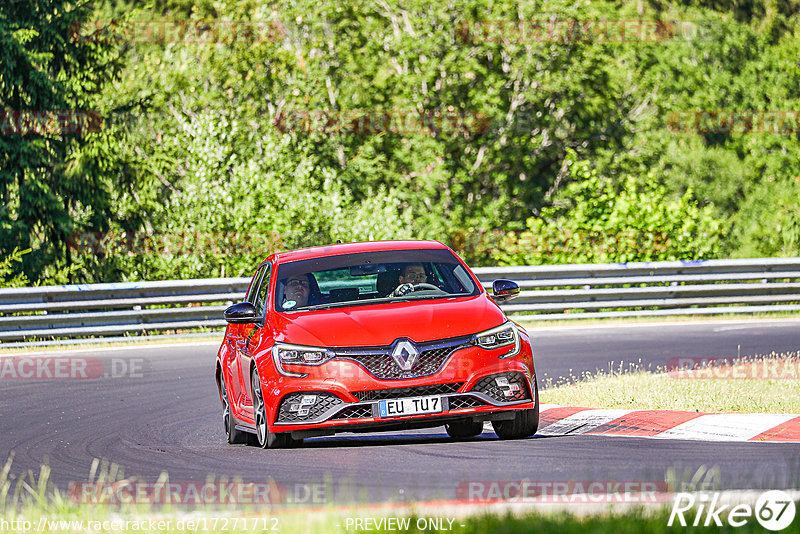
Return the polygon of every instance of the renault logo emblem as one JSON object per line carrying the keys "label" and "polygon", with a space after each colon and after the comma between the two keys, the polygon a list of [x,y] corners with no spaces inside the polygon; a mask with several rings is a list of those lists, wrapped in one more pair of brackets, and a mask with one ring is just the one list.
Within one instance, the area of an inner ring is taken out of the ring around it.
{"label": "renault logo emblem", "polygon": [[414,345],[413,343],[407,340],[399,340],[392,349],[391,355],[400,368],[404,371],[410,371],[412,368],[419,353],[418,349]]}

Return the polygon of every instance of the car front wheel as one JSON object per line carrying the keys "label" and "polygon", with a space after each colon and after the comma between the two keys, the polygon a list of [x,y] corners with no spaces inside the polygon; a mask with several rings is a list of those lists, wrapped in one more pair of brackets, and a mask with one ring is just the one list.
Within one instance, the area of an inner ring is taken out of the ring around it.
{"label": "car front wheel", "polygon": [[254,366],[251,377],[252,394],[254,413],[254,420],[258,445],[262,448],[282,448],[299,445],[303,440],[292,440],[290,433],[272,433],[269,428],[261,384],[257,370]]}

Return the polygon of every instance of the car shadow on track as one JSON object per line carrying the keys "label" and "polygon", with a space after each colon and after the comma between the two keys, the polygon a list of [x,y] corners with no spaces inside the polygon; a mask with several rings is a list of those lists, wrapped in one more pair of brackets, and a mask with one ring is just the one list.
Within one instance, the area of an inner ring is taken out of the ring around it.
{"label": "car shadow on track", "polygon": [[[377,434],[361,435],[339,435],[332,437],[309,438],[305,440],[301,448],[336,448],[389,446],[440,443],[476,443],[505,441],[500,439],[494,434],[488,432],[473,438],[461,439],[455,439],[443,434],[431,433],[399,434],[391,433],[384,435]],[[509,443],[551,438],[556,436],[547,436],[535,435],[531,437],[517,440],[508,440]]]}

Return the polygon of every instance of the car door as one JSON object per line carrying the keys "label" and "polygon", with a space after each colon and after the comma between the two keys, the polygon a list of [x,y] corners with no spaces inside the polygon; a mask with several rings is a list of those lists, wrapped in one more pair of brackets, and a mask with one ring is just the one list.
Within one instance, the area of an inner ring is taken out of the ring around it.
{"label": "car door", "polygon": [[265,322],[268,294],[270,283],[271,265],[268,263],[262,266],[263,272],[258,288],[253,293],[252,302],[257,311],[257,323],[241,325],[240,335],[242,342],[239,348],[237,357],[239,365],[239,373],[242,378],[240,404],[242,410],[246,412],[248,407],[252,407],[252,400],[247,386],[250,382],[249,372],[253,351],[257,348]]}
{"label": "car door", "polygon": [[[225,339],[228,344],[228,359],[227,363],[232,378],[230,382],[231,396],[232,403],[237,407],[237,411],[240,411],[242,398],[245,393],[244,382],[244,377],[241,371],[241,354],[244,350],[246,346],[248,336],[252,326],[247,324],[240,324],[238,325],[229,325],[229,329]],[[266,271],[268,271],[268,265],[262,265],[257,271],[251,283],[244,301],[254,304],[257,296],[260,285]]]}

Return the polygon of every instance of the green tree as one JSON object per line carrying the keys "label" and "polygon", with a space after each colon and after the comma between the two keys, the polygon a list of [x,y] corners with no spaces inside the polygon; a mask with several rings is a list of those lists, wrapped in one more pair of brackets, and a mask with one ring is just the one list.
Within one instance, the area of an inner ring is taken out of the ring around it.
{"label": "green tree", "polygon": [[717,256],[720,239],[720,224],[713,218],[711,206],[699,207],[689,191],[681,198],[671,198],[666,189],[655,184],[651,177],[639,179],[629,175],[618,186],[611,180],[600,177],[587,161],[574,161],[574,155],[569,169],[573,180],[559,195],[552,206],[544,208],[538,217],[529,218],[527,229],[519,234],[510,231],[496,249],[485,251],[500,263],[512,265],[524,264],[595,263],[643,261],[708,259]]}
{"label": "green tree", "polygon": [[[280,232],[285,247],[307,246],[342,239],[414,236],[451,242],[470,228],[523,227],[525,218],[553,191],[569,148],[590,154],[599,147],[616,147],[624,136],[635,102],[625,95],[625,84],[607,47],[584,43],[508,42],[496,33],[486,38],[468,33],[470,23],[478,32],[482,21],[539,18],[541,9],[566,18],[592,15],[595,11],[561,0],[516,9],[512,3],[489,4],[482,0],[432,6],[422,1],[382,3],[360,0],[340,4],[285,0],[268,5],[241,1],[198,5],[187,11],[183,2],[163,2],[158,7],[196,22],[208,19],[279,21],[286,32],[277,38],[254,42],[248,39],[211,45],[184,43],[136,44],[120,87],[125,100],[148,99],[147,114],[130,129],[131,142],[121,149],[131,152],[148,187],[138,194],[157,199],[140,227],[126,230],[235,232],[258,227],[260,233]],[[417,131],[351,131],[341,114],[368,109],[393,115],[419,113],[429,122]],[[291,112],[332,113],[343,128],[329,130],[275,127]],[[191,276],[207,262],[213,272],[221,272],[218,260],[207,257],[160,260],[147,272]],[[114,266],[103,277],[137,276],[150,260],[142,259],[132,275],[113,259]],[[444,128],[437,121],[447,113],[464,118],[463,128]],[[153,18],[144,11],[131,17]]]}
{"label": "green tree", "polygon": [[98,94],[120,68],[118,54],[108,44],[75,38],[75,27],[92,15],[92,6],[88,1],[74,2],[63,0],[13,0],[0,3],[0,107],[4,116],[0,133],[0,252],[4,255],[16,248],[33,250],[22,259],[25,273],[33,280],[43,276],[48,266],[68,262],[67,240],[81,225],[100,230],[106,228],[111,205],[111,198],[108,168],[112,153],[109,132],[101,130],[101,119],[106,110],[96,108]]}
{"label": "green tree", "polygon": [[27,286],[29,282],[25,275],[19,272],[15,272],[14,265],[15,262],[21,262],[21,258],[31,250],[20,251],[19,249],[15,249],[0,259],[0,288],[7,288],[22,287]]}
{"label": "green tree", "polygon": [[[0,155],[6,191],[0,219],[0,249],[33,248],[24,265],[34,280],[109,280],[242,274],[271,250],[348,240],[400,237],[435,238],[452,245],[472,263],[606,261],[794,253],[800,214],[796,209],[800,143],[797,135],[675,132],[668,119],[675,113],[703,110],[795,110],[800,108],[800,81],[797,1],[755,0],[730,3],[695,0],[671,2],[545,0],[540,2],[474,0],[433,4],[419,0],[348,0],[343,2],[234,0],[106,0],[90,15],[90,4],[55,3],[55,20],[36,15],[40,2],[26,0],[34,15],[27,17],[19,2],[6,3],[0,70],[0,96],[9,110],[16,72],[34,73],[16,84],[26,110],[53,107],[88,109],[120,119],[87,136],[2,136]],[[215,43],[132,41],[129,35],[103,42],[44,39],[77,18],[185,21]],[[525,39],[516,22],[661,19],[665,30],[654,40],[608,43],[587,39]],[[424,118],[417,131],[381,129],[367,115],[344,117],[359,110]],[[518,242],[544,232],[557,249],[531,257]],[[251,21],[256,33],[213,33],[218,20]],[[74,233],[89,232],[86,248],[65,249],[64,239]],[[669,34],[675,20],[693,20],[695,32]],[[332,122],[288,120],[304,113],[333,116]],[[203,249],[198,233],[231,241]],[[449,115],[465,119],[459,127],[443,127],[441,118]],[[188,235],[179,253],[161,245]],[[771,198],[788,199],[770,213]],[[126,64],[115,78],[118,57]]]}
{"label": "green tree", "polygon": [[[768,202],[792,204],[799,200],[795,180],[800,174],[800,133],[795,123],[784,133],[769,133],[757,122],[771,112],[795,112],[800,106],[800,41],[796,37],[800,23],[797,2],[757,0],[732,3],[686,0],[677,3],[649,2],[656,7],[652,15],[673,20],[692,21],[695,32],[652,46],[631,47],[624,58],[635,84],[632,91],[640,97],[647,96],[647,105],[625,144],[627,149],[608,151],[592,161],[605,176],[644,175],[650,174],[673,195],[682,197],[688,190],[700,205],[714,205],[714,215],[722,224],[723,237],[718,252],[721,256],[784,255],[795,249],[781,243],[793,243],[793,230],[800,222],[794,209],[781,210],[780,222],[773,213],[753,218],[755,213],[766,209]],[[722,118],[730,111],[755,114],[753,129],[746,132],[742,127],[727,132]],[[686,129],[676,128],[669,119],[676,116],[691,117],[693,113],[711,120],[689,121]]]}

